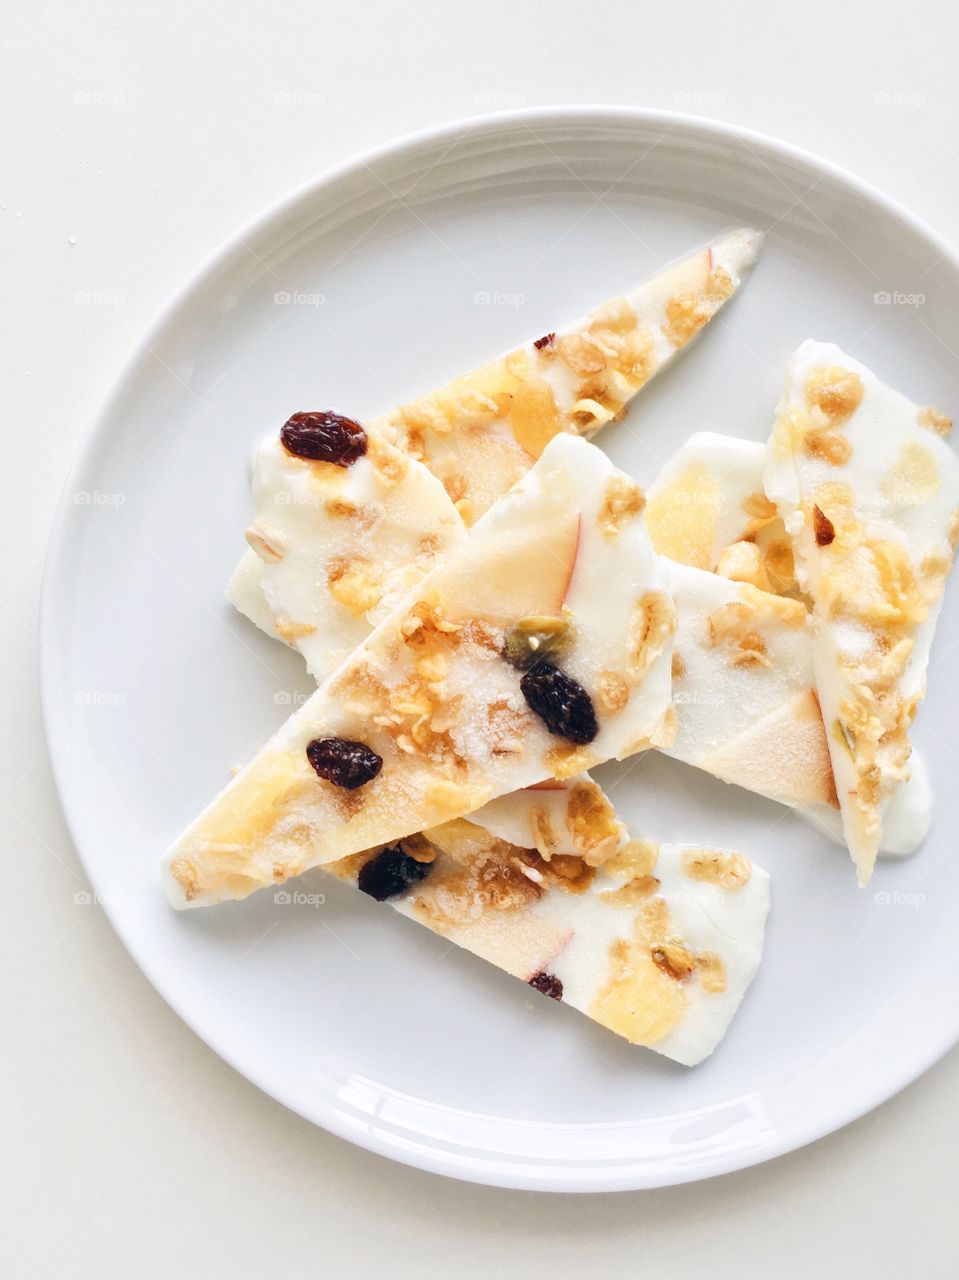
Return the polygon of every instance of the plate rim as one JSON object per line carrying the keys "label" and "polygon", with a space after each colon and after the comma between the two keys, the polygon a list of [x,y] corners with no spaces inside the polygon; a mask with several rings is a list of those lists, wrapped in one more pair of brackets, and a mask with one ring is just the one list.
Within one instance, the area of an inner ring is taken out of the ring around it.
{"label": "plate rim", "polygon": [[[693,114],[613,104],[550,105],[480,113],[408,132],[370,147],[327,168],[268,204],[204,257],[163,304],[141,337],[129,348],[79,438],[54,511],[44,557],[38,616],[37,641],[41,719],[56,793],[69,835],[90,886],[95,886],[94,861],[78,836],[79,823],[65,751],[58,748],[65,715],[56,691],[56,671],[48,641],[55,623],[64,556],[62,550],[77,482],[93,460],[112,417],[160,337],[181,311],[251,239],[307,201],[383,159],[397,158],[421,146],[440,143],[481,128],[589,123],[662,127],[665,135],[682,130],[760,149],[837,181],[908,227],[959,272],[959,252],[953,243],[895,198],[836,163],[763,132]],[[918,1058],[836,1113],[819,1111],[815,1120],[761,1144],[705,1158],[693,1168],[672,1169],[653,1162],[644,1169],[639,1155],[624,1173],[610,1164],[600,1177],[562,1163],[521,1165],[505,1154],[479,1167],[467,1157],[436,1144],[430,1148],[402,1143],[385,1131],[354,1125],[332,1104],[305,1106],[293,1091],[264,1078],[244,1058],[243,1046],[227,1045],[182,1004],[180,993],[169,990],[161,969],[140,957],[133,938],[107,898],[101,903],[111,926],[137,967],[172,1010],[219,1057],[263,1093],[319,1127],[359,1147],[402,1164],[463,1181],[504,1188],[565,1193],[592,1193],[649,1189],[698,1181],[760,1164],[810,1144],[863,1117],[922,1076],[959,1042],[959,1022]]]}

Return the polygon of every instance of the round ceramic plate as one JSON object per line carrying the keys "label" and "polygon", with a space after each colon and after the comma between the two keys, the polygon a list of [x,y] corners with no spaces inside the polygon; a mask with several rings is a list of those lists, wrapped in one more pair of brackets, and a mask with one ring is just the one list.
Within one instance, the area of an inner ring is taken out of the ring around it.
{"label": "round ceramic plate", "polygon": [[698,344],[638,398],[628,420],[601,437],[613,460],[646,484],[693,429],[765,438],[787,355],[807,336],[837,342],[919,403],[959,408],[959,263],[953,251],[894,203],[823,163],[758,136],[682,117],[616,109],[561,109],[471,120],[370,153],[289,197],[221,251],[182,291],[126,367],[70,478],[53,534],[43,608],[45,718],[62,801],[94,889],[138,964],[179,1014],[236,1069],[301,1115],[367,1148],[423,1168],[496,1185],[570,1191],[649,1187],[704,1177],[766,1159],[840,1127],[906,1085],[959,1037],[959,961],[952,908],[958,892],[954,734],[959,694],[947,671],[959,632],[959,595],[948,596],[916,737],[927,757],[938,805],[931,836],[914,858],[881,864],[868,891],[858,891],[849,858],[789,812],[657,755],[599,771],[637,834],[738,847],[772,872],[773,903],[762,970],[715,1056],[691,1071],[624,1042],[319,872],[304,878],[288,903],[263,892],[244,902],[178,915],[166,905],[157,870],[163,848],[303,697],[309,686],[299,661],[232,612],[223,595],[249,517],[248,458],[255,442],[298,409],[332,404],[362,419],[586,310],[732,225],[753,224],[769,236],[754,277]]}

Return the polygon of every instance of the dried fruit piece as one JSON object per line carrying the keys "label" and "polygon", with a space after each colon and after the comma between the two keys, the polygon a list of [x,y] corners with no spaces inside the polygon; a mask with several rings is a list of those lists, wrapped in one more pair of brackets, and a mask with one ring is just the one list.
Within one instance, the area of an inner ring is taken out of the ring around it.
{"label": "dried fruit piece", "polygon": [[530,978],[528,984],[543,994],[561,1002],[563,994],[563,984],[558,977],[545,971],[540,971]]}
{"label": "dried fruit piece", "polygon": [[506,631],[502,652],[505,659],[520,670],[524,670],[548,655],[559,656],[569,651],[573,637],[569,619],[559,616],[534,615],[522,618]]}
{"label": "dried fruit piece", "polygon": [[817,504],[813,506],[813,525],[816,542],[818,546],[829,546],[835,539],[835,529],[833,523]]}
{"label": "dried fruit piece", "polygon": [[547,347],[552,348],[555,344],[555,332],[551,332],[533,341],[533,345],[538,350],[542,350]]}
{"label": "dried fruit piece", "polygon": [[599,728],[591,699],[586,691],[577,681],[563,673],[549,662],[540,661],[525,674],[520,683],[521,690],[529,706],[544,722],[549,732],[561,736],[574,743],[585,746],[598,736]]}
{"label": "dried fruit piece", "polygon": [[347,790],[354,790],[370,781],[378,775],[384,762],[379,755],[364,743],[335,737],[313,739],[307,746],[306,753],[311,765],[319,777]]}
{"label": "dried fruit piece", "polygon": [[344,467],[350,466],[367,452],[367,436],[362,426],[353,420],[331,411],[295,413],[286,423],[280,433],[281,443],[288,452],[300,458],[331,463]]}
{"label": "dried fruit piece", "polygon": [[362,866],[357,879],[357,888],[380,902],[405,892],[413,885],[423,880],[430,872],[432,863],[419,860],[406,854],[400,845],[383,850]]}

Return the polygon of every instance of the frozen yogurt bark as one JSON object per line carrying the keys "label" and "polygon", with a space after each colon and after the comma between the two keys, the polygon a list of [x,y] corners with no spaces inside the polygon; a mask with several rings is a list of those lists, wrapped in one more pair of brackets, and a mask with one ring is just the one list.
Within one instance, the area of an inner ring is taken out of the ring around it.
{"label": "frozen yogurt bark", "polygon": [[[411,839],[328,865],[329,871],[557,1001],[570,1005],[634,1044],[647,1046],[682,1064],[693,1066],[709,1055],[723,1037],[760,963],[769,901],[768,875],[741,855],[718,850],[630,839],[601,790],[582,777],[496,801],[466,820],[450,821]],[[550,796],[556,846],[550,854],[542,848],[540,820],[529,818],[543,796]],[[605,845],[603,864],[592,866],[588,854]]]}
{"label": "frozen yogurt bark", "polygon": [[[375,434],[338,415],[303,415],[260,445],[255,458],[253,491],[256,517],[245,533],[255,557],[252,577],[244,559],[230,594],[244,594],[243,611],[251,616],[262,602],[270,631],[300,650],[313,676],[320,682],[350,653],[428,571],[433,564],[467,536],[466,529],[444,487],[429,470]],[[339,461],[330,461],[331,437],[337,432],[349,441],[349,449],[339,448]]]}
{"label": "frozen yogurt bark", "polygon": [[[818,704],[809,625],[781,629],[784,619],[800,617],[788,604],[761,608],[760,637],[771,623],[775,634],[765,635],[767,660],[787,665],[764,677],[765,663],[730,667],[712,643],[709,619],[713,611],[740,598],[740,592],[691,567],[704,566],[735,582],[769,590],[775,582],[791,600],[798,590],[794,575],[791,544],[776,510],[763,493],[764,444],[702,431],[694,434],[664,467],[649,491],[646,522],[657,551],[679,563],[669,576],[678,618],[677,666],[682,664],[682,652],[691,655],[691,679],[675,689],[678,735],[671,753],[712,772],[717,744],[733,744],[751,721],[756,696],[766,700],[767,712],[776,704],[787,727],[782,746],[796,753],[791,773],[769,790],[743,754],[730,776],[728,758],[720,757],[721,777],[792,805],[840,845],[845,843],[833,785],[811,804],[789,778],[802,775],[824,783],[825,731],[815,729]],[[916,850],[928,832],[932,814],[932,795],[921,760],[915,751],[910,761],[910,777],[894,792],[886,815],[880,853],[901,857]],[[775,749],[769,763],[775,760],[776,720],[774,716],[766,728]],[[742,746],[754,751],[757,745],[747,733]]]}
{"label": "frozen yogurt bark", "polygon": [[798,582],[812,603],[814,669],[846,839],[861,885],[869,880],[881,841],[885,811],[898,786],[909,776],[909,730],[924,692],[930,646],[959,532],[959,464],[943,438],[952,424],[937,410],[918,407],[835,346],[807,340],[791,358],[766,457],[765,490],[778,509],[792,540]]}
{"label": "frozen yogurt bark", "polygon": [[642,518],[644,494],[597,449],[572,435],[553,439],[535,466],[406,596],[176,842],[165,863],[171,899],[181,907],[243,897],[259,887],[468,814],[499,795],[553,778],[573,777],[591,765],[665,742],[672,728],[670,706],[673,615],[662,562],[653,552]]}
{"label": "frozen yogurt bark", "polygon": [[[655,276],[622,297],[611,299],[582,319],[540,337],[426,395],[362,424],[367,441],[389,440],[431,471],[440,482],[468,527],[527,470],[557,433],[587,436],[624,413],[633,396],[676,357],[736,291],[761,248],[761,233],[743,228],[730,233]],[[256,511],[251,547],[232,577],[227,594],[232,603],[259,626],[266,620],[258,577],[263,577],[271,612],[295,630],[289,597],[304,561],[275,570],[269,538],[264,544],[256,535],[259,521],[281,534],[305,537],[308,549],[320,547],[326,528],[310,529],[307,511],[277,511],[275,494],[303,486],[296,456],[268,441],[255,460],[254,494]],[[405,528],[406,486],[400,486],[390,495],[375,498],[385,510],[385,523],[378,527],[375,550],[389,563],[408,552],[408,538],[400,536],[395,547],[388,538],[394,505],[399,508],[399,525]],[[341,418],[341,414],[296,414],[284,430],[299,419]],[[293,637],[301,649],[316,650],[317,643]],[[285,484],[280,473],[284,464],[292,474]],[[310,652],[310,669],[323,655]],[[423,516],[433,514],[434,500],[429,500]],[[375,579],[368,587],[372,594],[382,585]]]}

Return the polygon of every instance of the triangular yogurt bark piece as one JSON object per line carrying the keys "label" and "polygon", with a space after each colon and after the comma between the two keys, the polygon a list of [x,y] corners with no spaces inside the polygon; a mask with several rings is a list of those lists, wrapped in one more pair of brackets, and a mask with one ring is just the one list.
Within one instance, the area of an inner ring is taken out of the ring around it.
{"label": "triangular yogurt bark piece", "polygon": [[[245,535],[255,555],[252,564],[244,557],[230,593],[244,596],[243,611],[265,629],[299,649],[318,684],[354,649],[436,562],[467,536],[467,531],[442,483],[426,468],[377,435],[335,415],[298,415],[301,421],[262,442],[255,455],[253,493],[256,516]],[[348,433],[352,448],[339,463],[310,456],[316,439],[328,441],[336,427]]]}
{"label": "triangular yogurt bark piece", "polygon": [[563,435],[552,441],[534,467],[377,627],[176,842],[166,859],[168,887],[176,906],[196,905],[245,896],[259,887],[467,814],[499,795],[555,777],[573,776],[591,765],[663,742],[671,730],[670,704],[673,613],[661,561],[652,550],[641,515],[645,499],[638,487],[587,441]]}
{"label": "triangular yogurt bark piece", "polygon": [[[657,552],[675,561],[668,574],[678,621],[674,670],[684,672],[674,685],[677,737],[669,753],[718,776],[789,805],[840,844],[844,841],[813,668],[811,624],[794,598],[798,593],[790,541],[777,510],[763,492],[765,444],[707,432],[697,432],[668,461],[648,491],[647,526]],[[880,852],[897,857],[914,852],[928,833],[932,810],[931,793],[922,760],[914,751],[908,779],[894,792],[886,815]],[[740,637],[752,634],[764,651],[751,657],[715,640],[736,619]],[[764,597],[769,592],[787,597],[778,603]]]}
{"label": "triangular yogurt bark piece", "polygon": [[[652,277],[625,295],[607,301],[584,318],[540,337],[420,398],[363,423],[365,439],[390,441],[436,474],[466,525],[470,525],[524,474],[556,434],[569,433],[587,437],[626,410],[630,400],[690,342],[737,290],[761,248],[762,234],[748,229],[733,231]],[[279,469],[285,464],[291,473],[287,487],[293,491],[303,484],[296,453],[268,448],[256,458],[254,495],[258,511],[249,550],[234,573],[226,593],[233,604],[259,626],[302,649],[317,649],[315,640],[299,646],[290,598],[294,574],[273,568],[271,543],[258,538],[260,520],[293,545],[291,535],[312,539],[304,511],[279,511],[271,496],[284,490]],[[334,413],[298,414],[287,424],[292,438],[299,419],[352,421]],[[404,488],[400,485],[384,502],[387,520],[403,506]],[[391,558],[387,524],[377,534],[377,550]],[[263,610],[261,578],[271,610]],[[280,627],[270,626],[269,612],[276,616]],[[337,456],[333,448],[320,457]]]}
{"label": "triangular yogurt bark piece", "polygon": [[909,776],[909,730],[924,692],[930,646],[959,532],[959,464],[943,438],[952,423],[936,410],[916,406],[834,345],[807,340],[791,358],[766,457],[765,490],[778,509],[792,538],[798,581],[813,607],[813,660],[846,838],[861,886],[868,882],[882,837],[884,814],[896,788]]}
{"label": "triangular yogurt bark piece", "polygon": [[554,436],[565,432],[587,437],[623,412],[633,396],[673,360],[735,293],[759,252],[763,236],[750,228],[734,231],[664,270],[622,296],[607,301],[584,318],[550,332],[435,391],[376,420],[371,425],[435,471],[459,503],[467,523],[488,508],[540,454]]}
{"label": "triangular yogurt bark piece", "polygon": [[[741,855],[715,849],[632,840],[599,787],[583,776],[499,798],[466,819],[448,822],[411,839],[328,865],[327,870],[546,995],[578,1010],[634,1044],[644,1045],[684,1065],[695,1065],[709,1055],[723,1037],[760,964],[769,900],[768,874]],[[600,866],[590,862],[602,851]]]}

